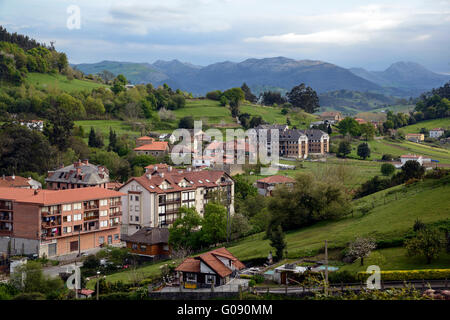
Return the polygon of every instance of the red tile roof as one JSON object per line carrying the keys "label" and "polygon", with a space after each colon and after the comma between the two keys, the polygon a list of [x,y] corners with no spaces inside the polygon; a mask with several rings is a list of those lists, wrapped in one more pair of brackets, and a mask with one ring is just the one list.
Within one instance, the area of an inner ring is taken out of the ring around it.
{"label": "red tile roof", "polygon": [[417,159],[421,157],[422,156],[416,155],[402,155],[401,158],[412,158]]}
{"label": "red tile roof", "polygon": [[31,186],[28,179],[20,176],[14,176],[14,180],[12,176],[7,176],[5,177],[0,177],[0,187],[13,187],[17,188],[24,187],[30,188]]}
{"label": "red tile roof", "polygon": [[168,142],[166,141],[156,141],[149,144],[146,144],[135,148],[134,151],[164,151],[168,149]]}
{"label": "red tile roof", "polygon": [[[134,177],[129,180],[127,184],[132,181],[136,181],[148,191],[152,193],[165,193],[179,191],[193,190],[199,187],[216,187],[222,184],[220,180],[222,176],[227,175],[224,171],[214,170],[189,171],[185,170],[178,170],[174,168],[171,172],[167,171],[161,173],[155,172],[151,173],[150,171],[141,177]],[[161,189],[159,186],[165,181],[170,185],[170,189]],[[188,186],[185,187],[181,187],[177,184],[184,179],[188,181]],[[150,180],[147,175],[151,176]]]}
{"label": "red tile roof", "polygon": [[278,184],[283,183],[294,183],[295,181],[295,179],[288,177],[280,175],[274,175],[261,179],[257,180],[257,182],[268,183]]}
{"label": "red tile roof", "polygon": [[126,194],[98,187],[86,187],[88,188],[83,188],[60,190],[35,190],[28,189],[8,188],[0,188],[0,199],[9,199],[24,203],[34,203],[42,205],[53,205],[65,203],[82,202],[82,201],[95,200],[121,196]]}
{"label": "red tile roof", "polygon": [[200,260],[193,258],[187,258],[174,270],[178,271],[187,272],[199,273],[200,271]]}
{"label": "red tile roof", "polygon": [[221,261],[218,257],[224,257],[232,261],[233,265],[239,270],[245,268],[245,265],[241,262],[229,252],[226,248],[222,247],[202,254],[197,257],[193,258],[187,258],[175,269],[176,271],[200,273],[200,261],[204,262],[209,267],[221,277],[225,277],[231,274],[232,270]]}
{"label": "red tile roof", "polygon": [[151,137],[145,136],[141,137],[136,140],[142,141],[145,140],[154,141],[155,139]]}

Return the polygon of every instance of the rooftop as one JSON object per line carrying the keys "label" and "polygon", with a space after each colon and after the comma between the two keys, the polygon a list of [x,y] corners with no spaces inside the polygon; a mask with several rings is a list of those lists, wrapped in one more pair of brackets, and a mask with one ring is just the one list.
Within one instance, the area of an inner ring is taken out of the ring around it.
{"label": "rooftop", "polygon": [[103,166],[99,166],[89,163],[87,159],[82,161],[78,161],[68,166],[58,169],[54,171],[50,171],[46,181],[51,182],[59,182],[79,184],[92,185],[96,185],[110,182],[109,181],[109,173],[108,169]]}
{"label": "rooftop", "polygon": [[256,181],[258,182],[269,183],[273,184],[288,183],[294,183],[295,181],[295,179],[281,175],[275,175],[260,179]]}
{"label": "rooftop", "polygon": [[102,199],[114,197],[119,197],[126,194],[115,191],[98,187],[89,187],[85,188],[72,189],[58,190],[38,190],[14,188],[0,188],[0,198],[2,199],[15,200],[16,202],[27,203],[31,203],[43,205],[55,205],[65,203],[70,203]]}
{"label": "rooftop", "polygon": [[155,244],[164,243],[168,243],[169,239],[169,228],[153,228],[147,227],[149,228],[143,228],[131,235],[122,235],[121,240],[129,242],[139,243],[151,245]]}
{"label": "rooftop", "polygon": [[135,148],[134,151],[164,151],[168,149],[168,142],[166,141],[154,141],[154,142],[140,146]]}

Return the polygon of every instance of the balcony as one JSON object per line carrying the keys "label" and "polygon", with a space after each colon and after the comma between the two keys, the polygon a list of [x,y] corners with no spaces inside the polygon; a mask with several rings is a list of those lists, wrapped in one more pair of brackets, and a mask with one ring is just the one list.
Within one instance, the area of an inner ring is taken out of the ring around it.
{"label": "balcony", "polygon": [[97,210],[100,208],[96,205],[91,205],[89,206],[84,206],[84,211]]}
{"label": "balcony", "polygon": [[0,205],[0,210],[8,211],[12,211],[12,209],[13,211],[12,206],[8,206],[1,204]]}
{"label": "balcony", "polygon": [[62,214],[61,213],[61,211],[57,211],[49,212],[43,211],[42,213],[41,211],[41,216],[44,217],[58,215]]}
{"label": "balcony", "polygon": [[61,225],[61,223],[57,221],[53,221],[49,222],[42,222],[41,226],[43,226],[41,227],[45,229],[48,228],[52,228],[57,227]]}
{"label": "balcony", "polygon": [[122,212],[120,211],[112,213],[109,214],[110,217],[115,217],[122,216]]}
{"label": "balcony", "polygon": [[84,221],[98,220],[99,218],[99,216],[97,215],[93,215],[95,216],[86,216],[84,217]]}
{"label": "balcony", "polygon": [[110,207],[117,207],[122,205],[122,202],[120,201],[112,203],[111,202]]}
{"label": "balcony", "polygon": [[12,215],[6,214],[0,214],[0,221],[9,222],[13,221],[12,220]]}

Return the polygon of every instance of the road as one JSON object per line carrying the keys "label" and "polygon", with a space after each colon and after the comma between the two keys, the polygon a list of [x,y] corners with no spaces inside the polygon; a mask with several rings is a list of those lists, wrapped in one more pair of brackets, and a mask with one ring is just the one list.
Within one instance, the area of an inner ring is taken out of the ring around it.
{"label": "road", "polygon": [[[72,273],[74,269],[72,267],[76,266],[75,265],[75,263],[59,266],[46,267],[43,269],[43,273],[46,275],[53,277],[59,276],[59,273],[67,272]],[[83,265],[82,262],[77,262],[76,265],[77,267],[81,267]]]}

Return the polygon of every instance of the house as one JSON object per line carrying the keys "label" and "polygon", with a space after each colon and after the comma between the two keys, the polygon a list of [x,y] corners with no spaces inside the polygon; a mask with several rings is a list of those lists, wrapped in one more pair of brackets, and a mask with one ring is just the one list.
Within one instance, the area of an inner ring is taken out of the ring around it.
{"label": "house", "polygon": [[0,188],[0,251],[6,251],[10,245],[12,254],[37,254],[41,256],[54,257],[93,249],[108,244],[120,244],[121,200],[122,193],[104,188],[94,187],[87,188],[58,190],[38,190],[14,188]]}
{"label": "house", "polygon": [[298,266],[294,263],[292,264],[285,264],[276,268],[275,268],[272,280],[278,283],[279,284],[286,284],[286,285],[290,283],[290,278],[288,277],[291,277],[296,274],[302,274],[308,270],[308,268],[306,267]]}
{"label": "house", "polygon": [[88,289],[79,289],[78,292],[78,297],[81,299],[86,299],[92,297],[92,296],[95,292],[95,291]]}
{"label": "house", "polygon": [[412,133],[407,133],[405,136],[405,138],[406,140],[418,143],[422,141],[424,141],[424,134],[418,133],[420,134]]}
{"label": "house", "polygon": [[103,166],[99,166],[89,163],[90,162],[86,159],[81,161],[79,160],[68,166],[53,171],[49,171],[46,179],[45,180],[47,184],[47,189],[58,190],[82,188],[97,186],[95,187],[107,188],[110,181],[109,178],[109,172],[107,168]]}
{"label": "house", "polygon": [[169,232],[168,228],[158,228],[146,227],[139,230],[131,235],[122,235],[121,239],[126,242],[126,247],[134,254],[154,258],[166,258],[170,256],[171,251],[168,243],[169,239]]}
{"label": "house", "polygon": [[309,150],[308,145],[308,138],[303,131],[299,130],[292,129],[288,129],[283,132],[279,135],[279,154],[281,157],[298,158],[307,158]]}
{"label": "house", "polygon": [[202,170],[189,168],[185,169],[177,169],[164,164],[159,164],[146,167],[146,173],[140,177],[133,177],[119,189],[126,195],[122,197],[123,207],[122,234],[130,235],[145,227],[168,227],[178,218],[180,206],[194,207],[202,217],[204,212],[204,207],[212,196],[219,192],[223,195],[224,204],[229,209],[230,215],[234,215],[234,182],[230,176],[223,171],[215,170]]}
{"label": "house", "polygon": [[311,129],[303,131],[306,136],[308,140],[308,154],[313,155],[324,155],[329,152],[329,135],[326,133],[320,130],[316,129]]}
{"label": "house", "polygon": [[34,130],[43,131],[44,125],[44,121],[42,120],[29,120],[25,121],[20,121],[20,125],[28,127],[30,129]]}
{"label": "house", "polygon": [[174,144],[176,140],[176,138],[173,134],[169,133],[167,134],[163,134],[158,137],[159,140],[162,141],[167,141],[171,143],[169,144]]}
{"label": "house", "polygon": [[198,288],[215,286],[215,287],[227,284],[231,278],[240,270],[244,269],[245,265],[229,252],[226,248],[222,247],[202,254],[192,258],[190,257],[186,259],[174,270],[178,272],[180,283],[184,283],[184,288]]}
{"label": "house", "polygon": [[325,111],[327,112],[322,112],[320,116],[321,120],[326,121],[331,124],[334,124],[339,122],[343,119],[341,113],[336,111]]}
{"label": "house", "polygon": [[0,179],[0,187],[22,188],[29,189],[41,189],[43,185],[39,182],[35,180],[30,177],[26,178],[19,176],[15,176],[14,174],[11,176],[7,176],[3,175]]}
{"label": "house", "polygon": [[422,156],[418,155],[402,155],[400,158],[401,162],[401,166],[402,166],[408,161],[416,161],[421,165],[423,164],[423,160]]}
{"label": "house", "polygon": [[361,118],[355,118],[354,120],[358,122],[360,124],[366,124],[367,122],[367,121]]}
{"label": "house", "polygon": [[167,154],[169,150],[168,143],[167,141],[155,141],[155,139],[147,136],[143,136],[145,137],[141,137],[136,140],[136,148],[134,148],[134,151],[139,155],[151,155],[155,157],[158,157],[163,156]]}
{"label": "house", "polygon": [[445,130],[441,128],[440,128],[435,128],[431,130],[430,129],[429,134],[430,138],[440,138],[443,134],[444,136]]}
{"label": "house", "polygon": [[277,185],[282,185],[291,186],[295,183],[295,179],[288,177],[280,175],[273,175],[275,176],[270,176],[256,181],[256,186],[258,190],[258,193],[265,196],[271,196],[273,191]]}

